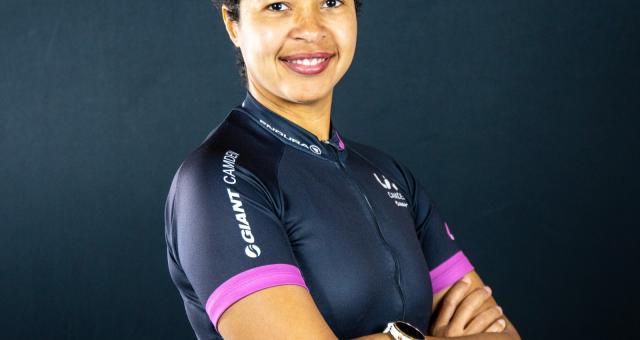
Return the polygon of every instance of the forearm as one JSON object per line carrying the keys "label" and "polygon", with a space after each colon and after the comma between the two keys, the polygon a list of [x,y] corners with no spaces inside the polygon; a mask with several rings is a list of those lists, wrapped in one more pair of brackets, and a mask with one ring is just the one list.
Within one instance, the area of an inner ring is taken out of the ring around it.
{"label": "forearm", "polygon": [[471,335],[459,336],[446,337],[432,336],[426,336],[425,339],[428,340],[454,339],[469,340],[522,340],[519,334],[511,322],[505,317],[507,324],[506,328],[501,332],[487,332],[479,333]]}
{"label": "forearm", "polygon": [[517,334],[504,332],[502,333],[481,333],[472,335],[453,337],[438,337],[428,336],[424,339],[429,340],[454,339],[467,340],[520,340],[520,336]]}
{"label": "forearm", "polygon": [[351,339],[354,340],[390,340],[391,338],[392,337],[388,334],[382,333],[377,333],[373,334],[361,337]]}
{"label": "forearm", "polygon": [[[479,334],[449,338],[445,337],[436,337],[428,336],[424,339],[429,340],[453,339],[468,340],[520,340],[520,336],[514,336],[513,334],[505,333],[479,333]],[[353,340],[388,340],[392,338],[387,334],[379,333],[369,335],[352,339]]]}

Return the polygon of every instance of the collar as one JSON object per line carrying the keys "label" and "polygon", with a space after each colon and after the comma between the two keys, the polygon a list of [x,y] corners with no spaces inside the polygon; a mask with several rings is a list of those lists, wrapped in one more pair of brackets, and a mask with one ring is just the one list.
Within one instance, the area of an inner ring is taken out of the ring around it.
{"label": "collar", "polygon": [[346,146],[343,139],[333,123],[333,120],[330,121],[330,139],[326,141],[321,141],[312,133],[300,126],[267,108],[256,99],[248,90],[245,97],[241,105],[237,106],[236,109],[247,114],[262,127],[284,142],[300,150],[325,159],[337,160],[339,156],[343,156]]}

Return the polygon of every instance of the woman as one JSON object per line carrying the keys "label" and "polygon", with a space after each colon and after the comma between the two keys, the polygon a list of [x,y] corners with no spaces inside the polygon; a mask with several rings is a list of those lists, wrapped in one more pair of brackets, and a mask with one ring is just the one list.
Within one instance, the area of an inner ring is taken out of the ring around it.
{"label": "woman", "polygon": [[284,2],[261,0],[223,0],[219,5],[229,37],[241,54],[242,75],[246,77],[247,96],[179,167],[169,191],[165,215],[169,271],[183,298],[187,315],[199,339],[342,339],[358,337],[364,339],[413,339],[445,337],[469,335],[468,339],[519,339],[518,333],[499,308],[462,251],[457,247],[450,229],[426,193],[407,168],[379,150],[342,137],[330,119],[333,88],[350,67],[356,48],[358,0],[292,0]]}

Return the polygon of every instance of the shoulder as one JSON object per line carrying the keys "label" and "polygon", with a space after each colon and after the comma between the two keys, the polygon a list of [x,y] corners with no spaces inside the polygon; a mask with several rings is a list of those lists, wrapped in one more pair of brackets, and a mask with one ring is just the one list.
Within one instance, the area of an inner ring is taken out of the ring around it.
{"label": "shoulder", "polygon": [[236,170],[242,169],[261,178],[273,176],[283,151],[284,145],[278,140],[255,123],[236,110],[232,110],[218,126],[212,130],[204,141],[186,157],[180,167],[178,176],[199,178],[203,176],[208,177],[216,172],[220,174],[223,169],[228,169],[232,167]]}
{"label": "shoulder", "polygon": [[232,188],[236,191],[246,196],[269,196],[265,198],[270,201],[278,188],[277,177],[277,170],[283,150],[283,144],[252,121],[247,119],[240,112],[232,110],[217,127],[212,130],[202,143],[191,152],[180,165],[174,176],[169,194],[169,199],[185,201],[192,203],[216,197],[222,197],[227,192],[227,188]]}
{"label": "shoulder", "polygon": [[190,153],[181,166],[185,171],[202,169],[208,171],[212,167],[220,167],[222,162],[231,156],[236,158],[236,165],[240,165],[257,173],[262,173],[270,166],[276,165],[282,152],[283,144],[239,111],[232,110],[218,126],[212,130],[204,141],[194,150]]}

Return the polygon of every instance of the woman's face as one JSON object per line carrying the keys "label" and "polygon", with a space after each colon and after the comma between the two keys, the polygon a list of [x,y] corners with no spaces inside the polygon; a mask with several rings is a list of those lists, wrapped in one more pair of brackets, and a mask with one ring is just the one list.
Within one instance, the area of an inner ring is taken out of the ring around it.
{"label": "woman's face", "polygon": [[[269,0],[241,0],[240,5],[240,19],[238,24],[233,24],[235,35],[229,32],[233,42],[241,49],[247,70],[247,79],[252,86],[262,93],[267,92],[289,101],[299,103],[312,102],[331,94],[334,87],[347,71],[353,59],[355,52],[357,36],[357,22],[354,4],[354,0],[291,0],[280,2]],[[329,59],[317,65],[323,55],[302,55],[301,54],[328,53]],[[231,24],[226,17],[226,24]],[[291,61],[292,57],[298,61]]]}

